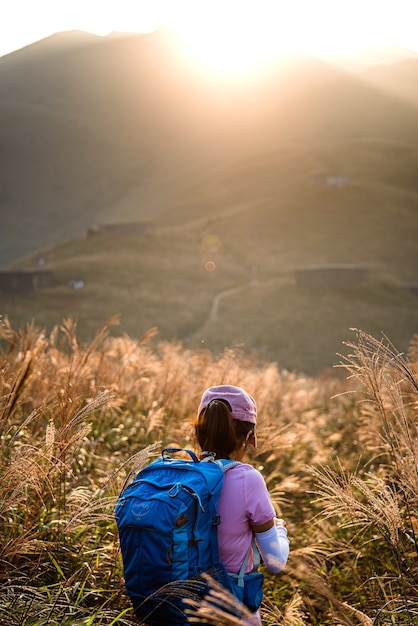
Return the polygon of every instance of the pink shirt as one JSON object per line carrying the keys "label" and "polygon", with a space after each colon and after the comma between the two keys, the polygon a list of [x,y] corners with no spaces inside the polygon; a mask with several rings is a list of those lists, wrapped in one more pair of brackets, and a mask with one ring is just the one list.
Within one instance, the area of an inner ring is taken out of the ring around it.
{"label": "pink shirt", "polygon": [[[220,558],[229,573],[238,573],[244,560],[252,539],[252,532],[251,525],[261,525],[274,518],[275,512],[263,477],[261,473],[248,464],[241,464],[226,472],[225,479],[218,507],[221,520],[218,530],[218,541]],[[251,554],[246,570],[248,572],[253,568],[252,556]]]}

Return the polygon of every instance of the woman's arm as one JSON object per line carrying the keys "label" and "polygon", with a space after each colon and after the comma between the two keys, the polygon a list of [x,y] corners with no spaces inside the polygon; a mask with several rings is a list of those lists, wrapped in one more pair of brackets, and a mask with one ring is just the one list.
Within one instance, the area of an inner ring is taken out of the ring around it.
{"label": "woman's arm", "polygon": [[289,553],[289,542],[286,529],[282,519],[274,518],[264,524],[257,526],[253,526],[256,541],[263,560],[268,570],[273,573],[278,573],[285,567]]}

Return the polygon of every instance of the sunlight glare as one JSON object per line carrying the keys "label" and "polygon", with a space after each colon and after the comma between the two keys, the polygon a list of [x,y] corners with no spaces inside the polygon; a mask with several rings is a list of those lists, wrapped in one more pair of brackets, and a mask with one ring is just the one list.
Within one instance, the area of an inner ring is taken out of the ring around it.
{"label": "sunlight glare", "polygon": [[87,0],[76,0],[60,2],[53,0],[16,0],[8,3],[7,11],[0,23],[0,55],[36,40],[60,31],[78,29],[106,36],[112,32],[150,32],[165,26],[172,27],[191,58],[208,69],[227,74],[251,70],[290,51],[312,54],[342,53],[382,45],[402,45],[418,52],[418,38],[416,24],[416,0],[314,0],[218,0]]}
{"label": "sunlight glare", "polygon": [[[389,3],[373,0],[336,3],[332,0],[294,0],[290,1],[272,0],[215,0],[198,2],[185,0],[176,4],[176,9],[171,18],[171,23],[190,56],[209,70],[224,74],[240,73],[250,71],[289,52],[298,52],[317,56],[342,53],[378,45],[392,43],[391,38],[393,33],[399,34],[403,4],[410,5],[400,0],[396,12]],[[379,30],[370,27],[372,17],[378,17]]]}
{"label": "sunlight glare", "polygon": [[200,63],[213,70],[224,73],[238,72],[255,68],[263,62],[277,55],[280,47],[277,37],[277,30],[273,19],[266,19],[266,9],[273,10],[277,13],[278,7],[277,3],[263,1],[249,2],[231,1],[189,5],[188,10],[183,12],[178,11],[174,21],[174,27],[188,51]]}

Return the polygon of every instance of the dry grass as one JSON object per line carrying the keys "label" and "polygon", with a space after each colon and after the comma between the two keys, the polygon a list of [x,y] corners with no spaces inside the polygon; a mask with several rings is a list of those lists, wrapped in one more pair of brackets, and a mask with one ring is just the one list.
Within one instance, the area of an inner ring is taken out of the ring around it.
{"label": "dry grass", "polygon": [[[209,384],[232,383],[242,385],[257,398],[259,409],[259,448],[250,460],[266,477],[277,512],[286,519],[292,548],[287,569],[278,577],[266,574],[263,620],[266,625],[333,624],[414,624],[417,616],[418,457],[417,442],[417,340],[413,341],[407,358],[398,354],[387,340],[379,341],[358,330],[355,341],[347,343],[352,353],[343,360],[349,379],[328,374],[314,379],[279,370],[275,364],[260,366],[256,359],[229,349],[217,357],[207,351],[186,350],[178,344],[162,342],[153,347],[153,329],[140,340],[110,336],[109,329],[118,319],[109,320],[89,345],[80,344],[74,323],[69,318],[48,334],[32,325],[15,330],[5,318],[0,328],[0,525],[0,611],[12,626],[104,624],[135,624],[135,620],[125,594],[113,514],[115,497],[127,480],[166,444],[193,447],[193,422],[201,391]],[[209,623],[228,623],[222,614],[205,613]],[[195,607],[203,619],[205,603]]]}

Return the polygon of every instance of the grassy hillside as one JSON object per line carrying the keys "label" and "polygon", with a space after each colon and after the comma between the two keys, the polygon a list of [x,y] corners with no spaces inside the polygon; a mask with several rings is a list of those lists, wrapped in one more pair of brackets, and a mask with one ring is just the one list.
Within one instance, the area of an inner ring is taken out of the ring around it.
{"label": "grassy hillside", "polygon": [[[28,296],[1,294],[1,312],[19,324],[33,317],[49,329],[67,315],[75,316],[81,337],[88,339],[110,315],[121,313],[119,332],[137,337],[157,325],[160,339],[179,339],[189,346],[204,345],[217,351],[235,343],[258,352],[263,359],[278,361],[285,368],[314,372],[333,365],[348,328],[358,326],[375,334],[385,331],[403,351],[418,328],[416,299],[398,288],[403,283],[418,282],[418,101],[409,81],[418,67],[416,59],[356,76],[317,59],[295,56],[242,81],[226,81],[200,74],[165,30],[151,35],[101,38],[74,33],[53,37],[0,59],[1,160],[0,177],[0,207],[3,217],[0,238],[0,263],[33,268],[41,256],[54,274],[54,287]],[[294,285],[294,271],[301,266],[322,263],[358,264],[371,269],[371,283],[352,290],[333,289],[307,290]],[[103,222],[153,221],[156,234],[140,238],[85,238],[87,229]],[[84,281],[84,289],[74,290],[68,284],[72,279]]]}
{"label": "grassy hillside", "polygon": [[[256,351],[263,360],[279,362],[281,367],[313,373],[334,365],[349,328],[358,326],[375,335],[385,332],[404,351],[414,333],[418,332],[417,297],[400,290],[402,284],[417,281],[418,196],[411,171],[417,159],[415,152],[402,145],[351,142],[334,146],[318,146],[313,150],[291,149],[250,161],[229,170],[218,184],[195,189],[184,205],[174,203],[153,234],[135,237],[103,235],[90,238],[83,237],[43,251],[18,263],[18,267],[35,267],[40,255],[54,274],[54,287],[28,296],[2,294],[2,309],[16,325],[33,317],[49,329],[69,314],[77,320],[81,338],[91,338],[96,328],[113,314],[121,314],[120,327],[113,332],[138,337],[156,325],[159,339],[179,340],[194,348],[203,346],[218,352],[231,345],[240,345],[246,351]],[[361,265],[370,269],[370,283],[351,288],[296,286],[295,270],[309,264],[344,263]],[[342,187],[327,186],[316,177],[325,172],[343,172],[350,182]],[[68,284],[72,280],[84,280],[84,289],[74,290]],[[213,261],[216,271],[205,270],[206,261]],[[398,168],[388,167],[396,154]],[[223,212],[216,210],[222,200]]]}
{"label": "grassy hillside", "polygon": [[[55,36],[0,59],[1,166],[0,171],[0,208],[4,219],[0,240],[0,264],[7,264],[35,250],[84,233],[89,226],[108,220],[158,219],[162,212],[164,221],[176,222],[181,207],[187,221],[208,211],[224,212],[228,203],[241,202],[242,197],[264,198],[265,162],[271,163],[269,195],[282,190],[273,184],[304,173],[306,161],[298,165],[298,151],[315,151],[317,143],[345,146],[348,140],[353,147],[347,156],[331,148],[326,159],[317,164],[318,171],[326,174],[354,168],[358,158],[364,169],[378,170],[380,145],[385,153],[385,183],[392,184],[392,170],[399,169],[399,146],[407,177],[413,175],[418,142],[417,101],[409,86],[418,62],[410,59],[407,72],[403,64],[377,79],[375,74],[352,75],[325,62],[301,56],[293,56],[259,74],[237,82],[201,74],[166,30],[148,35],[100,38],[76,33]],[[376,141],[376,155],[369,163],[362,154],[363,141]],[[241,164],[251,161],[250,169]]]}

